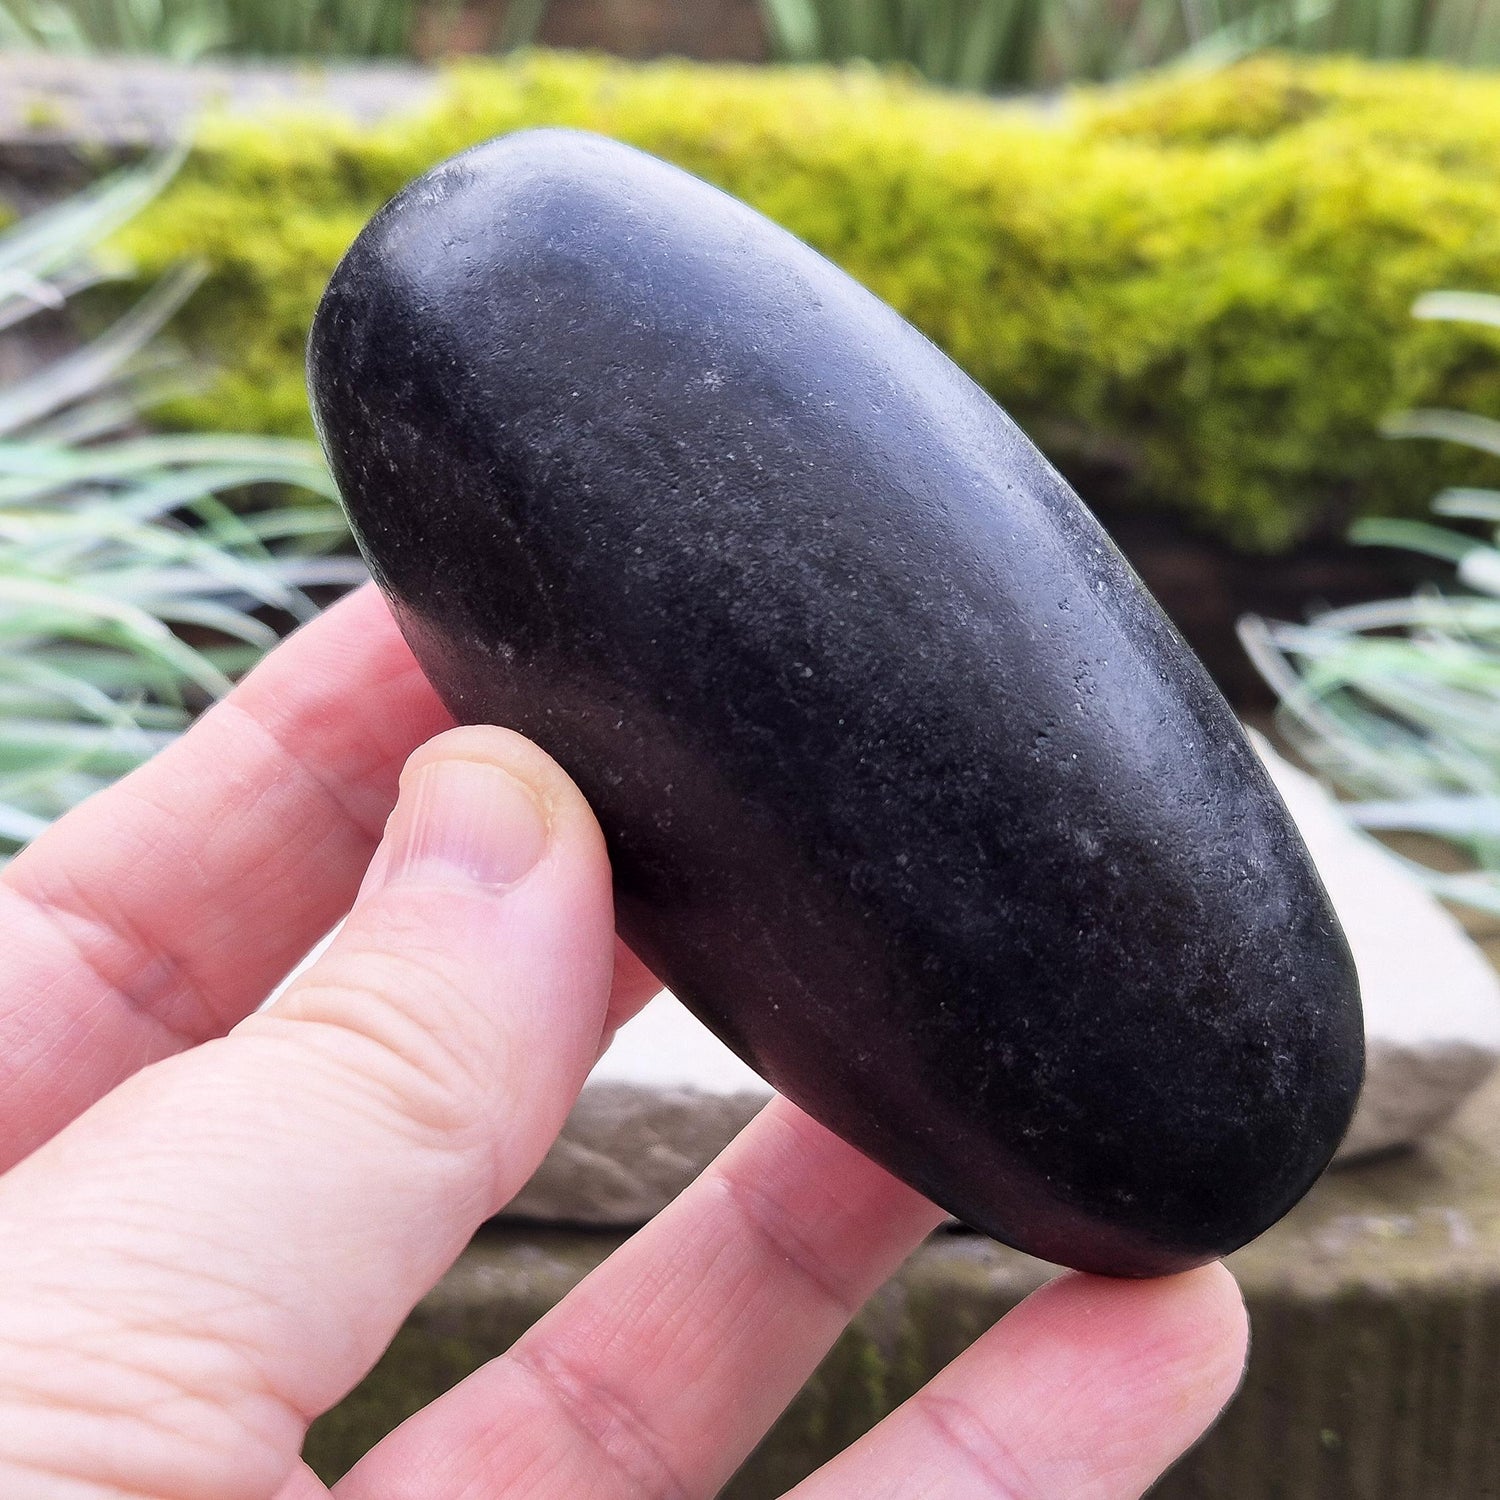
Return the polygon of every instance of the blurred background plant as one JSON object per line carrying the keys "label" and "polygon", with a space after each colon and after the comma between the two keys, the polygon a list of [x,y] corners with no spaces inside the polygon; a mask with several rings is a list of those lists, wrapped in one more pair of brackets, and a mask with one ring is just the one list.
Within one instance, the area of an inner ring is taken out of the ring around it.
{"label": "blurred background plant", "polygon": [[799,61],[864,59],[908,65],[935,82],[992,92],[1074,79],[1107,80],[1160,64],[1217,65],[1269,47],[1292,51],[1352,53],[1375,58],[1438,59],[1475,66],[1500,64],[1500,4],[1487,0],[825,0],[823,0],[762,0],[773,49],[782,58]]}
{"label": "blurred background plant", "polygon": [[[1344,809],[1356,823],[1375,832],[1432,836],[1461,854],[1470,868],[1452,872],[1411,856],[1407,860],[1437,894],[1461,904],[1500,915],[1500,489],[1453,488],[1437,495],[1432,509],[1458,526],[1394,518],[1366,519],[1352,529],[1356,541],[1406,549],[1452,566],[1457,590],[1432,585],[1410,596],[1328,611],[1301,625],[1246,618],[1240,632],[1250,656],[1279,699],[1278,725],[1298,753],[1352,799]],[[1476,413],[1434,410],[1404,413],[1386,424],[1391,436],[1445,439],[1500,456],[1500,421]],[[1423,297],[1413,309],[1418,317],[1478,323],[1500,329],[1500,296],[1449,292]]]}
{"label": "blurred background plant", "polygon": [[[864,60],[907,67],[937,83],[970,90],[1001,91],[1084,79],[1105,80],[1169,62],[1211,66],[1270,47],[1295,51],[1352,53],[1376,58],[1439,59],[1476,66],[1500,64],[1500,0],[759,0],[766,44],[773,58],[799,62]],[[221,0],[0,0],[0,47],[87,52],[155,52],[183,61],[208,55],[366,57],[428,56],[455,50],[507,51],[536,39],[552,0]]]}
{"label": "blurred background plant", "polygon": [[[54,818],[158,749],[278,638],[277,626],[316,612],[308,590],[345,587],[364,576],[355,558],[328,555],[346,536],[336,506],[276,503],[289,486],[332,497],[331,484],[315,446],[294,441],[214,434],[149,435],[137,421],[150,402],[190,377],[186,367],[155,339],[161,324],[194,285],[190,269],[168,278],[101,334],[0,385],[0,861]],[[112,177],[0,234],[0,332],[66,310],[69,299],[121,270],[100,254],[99,245],[157,191],[176,165],[168,160]],[[220,498],[233,491],[238,514]]]}
{"label": "blurred background plant", "polygon": [[[157,53],[183,62],[214,54],[261,57],[403,57],[415,50],[445,52],[466,9],[461,0],[0,0],[0,48],[87,53]],[[513,0],[496,21],[482,30],[486,43],[501,52],[530,41],[547,8],[547,0]]]}

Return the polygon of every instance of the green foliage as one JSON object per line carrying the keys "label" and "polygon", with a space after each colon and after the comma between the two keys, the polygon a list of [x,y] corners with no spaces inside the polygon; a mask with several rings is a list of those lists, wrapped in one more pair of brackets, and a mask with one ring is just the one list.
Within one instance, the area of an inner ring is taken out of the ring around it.
{"label": "green foliage", "polygon": [[[394,57],[411,55],[420,20],[432,22],[435,42],[457,16],[460,0],[269,0],[0,0],[0,47],[75,52],[152,52],[187,61],[211,53],[258,56]],[[503,47],[521,45],[532,37],[545,9],[544,0],[513,0],[498,42]]]}
{"label": "green foliage", "polygon": [[[772,54],[793,62],[861,60],[909,66],[933,82],[988,91],[1087,79],[1113,79],[1169,61],[1221,63],[1271,47],[1314,53],[1353,53],[1369,57],[1440,60],[1476,66],[1500,64],[1500,4],[1495,0],[760,0]],[[168,0],[0,0],[0,46],[75,51],[157,52],[182,60],[214,52],[266,56],[405,56],[419,44],[440,50],[464,0]],[[499,51],[534,39],[550,0],[508,0],[494,43]]]}
{"label": "green foliage", "polygon": [[[1050,12],[1062,9],[1043,0],[763,0],[762,9],[772,50],[784,60],[798,62],[845,62],[860,59],[882,64],[906,63],[930,80],[970,89],[991,90],[1033,81],[1037,77],[1042,37]],[[1082,47],[1090,44],[1082,26],[1073,34]],[[1122,72],[1129,69],[1121,50]]]}
{"label": "green foliage", "polygon": [[[180,389],[182,371],[151,349],[153,334],[189,286],[179,276],[163,283],[91,343],[0,391],[0,861],[67,808],[136,765],[185,727],[194,709],[229,687],[230,675],[256,658],[277,636],[262,612],[303,619],[313,611],[306,587],[354,582],[360,571],[353,559],[324,556],[345,534],[333,505],[230,509],[220,497],[272,484],[297,486],[331,498],[331,483],[314,447],[285,439],[212,435],[138,436],[134,419],[165,383]],[[0,234],[0,329],[12,328],[107,276],[96,245],[158,189],[173,163],[118,177]]]}
{"label": "green foliage", "polygon": [[[1371,519],[1354,528],[1357,541],[1409,550],[1452,564],[1460,592],[1428,589],[1406,598],[1324,612],[1306,625],[1271,624],[1253,617],[1241,623],[1241,636],[1252,659],[1280,698],[1279,724],[1302,755],[1356,800],[1346,810],[1366,828],[1431,835],[1458,847],[1474,866],[1461,874],[1414,866],[1432,888],[1449,899],[1500,915],[1500,489],[1452,488],[1439,495],[1432,506],[1439,515],[1483,526],[1484,533],[1404,519]],[[1444,437],[1500,456],[1500,421],[1470,413],[1438,410],[1410,413],[1386,425],[1395,435]],[[1441,292],[1419,300],[1416,311],[1420,317],[1500,328],[1500,297]]]}
{"label": "green foliage", "polygon": [[1441,60],[1473,66],[1500,64],[1500,6],[1493,0],[771,0],[769,0],[761,3],[773,49],[784,60],[801,62],[865,60],[908,65],[935,82],[973,89],[1000,90],[1072,80],[1116,78],[1169,61],[1226,62],[1272,46],[1311,53],[1356,53],[1367,57]]}
{"label": "green foliage", "polygon": [[1409,322],[1412,298],[1431,285],[1500,286],[1500,89],[1478,76],[1431,68],[1259,60],[1210,76],[1160,78],[1108,91],[1074,93],[1058,106],[998,105],[864,72],[730,69],[536,54],[511,64],[469,65],[450,74],[439,103],[421,115],[367,130],[328,115],[209,120],[177,183],[126,233],[125,245],[151,273],[196,256],[210,271],[180,325],[221,373],[208,393],[171,405],[179,421],[299,435],[310,431],[301,369],[305,334],[326,276],[371,212],[409,179],[464,145],[543,122],[595,129],[681,163],[784,223],[893,304],[992,392],[1085,489],[1181,509],[1201,527],[1249,548],[1276,549],[1312,532],[1341,532],[1354,514],[1412,510],[1436,466],[1449,483],[1477,482],[1485,464],[1456,445],[1389,445],[1375,431],[1384,415],[1402,407],[1500,407],[1499,330]]}

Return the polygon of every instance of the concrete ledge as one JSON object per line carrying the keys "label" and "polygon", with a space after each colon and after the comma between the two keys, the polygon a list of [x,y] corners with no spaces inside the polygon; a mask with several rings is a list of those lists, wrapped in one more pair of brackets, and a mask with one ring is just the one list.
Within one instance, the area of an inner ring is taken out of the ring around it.
{"label": "concrete ledge", "polygon": [[[1500,1385],[1500,1082],[1486,1087],[1454,1123],[1417,1150],[1330,1175],[1281,1225],[1231,1259],[1251,1309],[1255,1341],[1246,1386],[1218,1429],[1153,1492],[1163,1500],[1466,1500],[1500,1494],[1500,1427],[1493,1408]],[[756,1500],[780,1494],[880,1418],[1051,1273],[1041,1264],[975,1236],[940,1232],[869,1305],[725,1494],[733,1500]],[[510,1344],[620,1242],[618,1235],[506,1227],[485,1231],[413,1317],[369,1379],[312,1430],[306,1456],[325,1478],[334,1478],[397,1422]]]}
{"label": "concrete ledge", "polygon": [[439,75],[432,70],[409,64],[310,65],[262,64],[218,64],[187,67],[151,57],[99,58],[0,52],[0,189],[22,212],[94,178],[103,166],[153,150],[167,149],[190,135],[195,120],[209,108],[251,113],[276,105],[331,107],[359,122],[374,122],[425,103],[436,91]]}

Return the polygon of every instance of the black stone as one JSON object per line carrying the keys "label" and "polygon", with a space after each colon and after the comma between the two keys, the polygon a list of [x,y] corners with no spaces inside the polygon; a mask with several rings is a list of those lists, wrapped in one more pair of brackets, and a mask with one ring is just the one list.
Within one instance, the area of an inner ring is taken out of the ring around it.
{"label": "black stone", "polygon": [[1222,698],[1089,513],[1010,419],[930,343],[835,267],[749,209],[674,168],[603,139],[545,130],[470,150],[407,188],[364,230],[333,276],[311,335],[309,381],[322,438],[362,547],[421,663],[458,719],[513,725],[551,751],[597,810],[613,855],[621,932],[671,988],[771,1083],[847,1140],[974,1227],[1047,1259],[1110,1274],[1177,1271],[1233,1249],[1283,1215],[1324,1168],[1348,1121],[1362,1075],[1362,1022],[1351,956],[1297,832]]}

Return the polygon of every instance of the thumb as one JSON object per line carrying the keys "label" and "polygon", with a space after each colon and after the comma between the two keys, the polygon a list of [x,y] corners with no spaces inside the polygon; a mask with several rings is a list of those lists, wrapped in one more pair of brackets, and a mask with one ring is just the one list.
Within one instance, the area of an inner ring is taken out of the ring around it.
{"label": "thumb", "polygon": [[440,736],[411,758],[383,843],[353,912],[329,950],[269,1010],[245,1020],[230,1035],[138,1073],[0,1181],[0,1494],[265,1497],[293,1474],[306,1425],[358,1381],[475,1229],[524,1183],[557,1133],[599,1047],[615,954],[609,873],[601,834],[579,792],[540,749],[508,731],[470,727]]}

